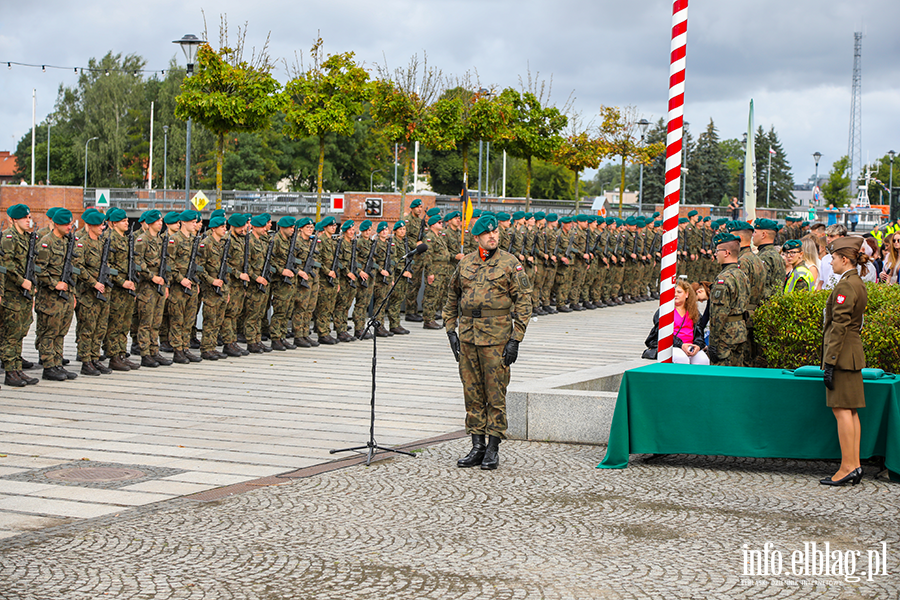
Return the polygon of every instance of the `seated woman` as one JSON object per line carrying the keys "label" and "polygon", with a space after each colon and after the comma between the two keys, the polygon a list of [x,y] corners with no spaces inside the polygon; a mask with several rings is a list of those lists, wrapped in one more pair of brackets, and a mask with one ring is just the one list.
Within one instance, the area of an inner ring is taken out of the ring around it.
{"label": "seated woman", "polygon": [[[674,301],[675,307],[674,315],[673,362],[679,364],[698,364],[709,365],[709,359],[705,352],[704,332],[700,324],[700,316],[698,312],[696,295],[692,286],[684,280],[678,280],[676,284]],[[648,349],[642,357],[655,358],[658,345],[659,310],[654,313],[653,326],[645,342]]]}

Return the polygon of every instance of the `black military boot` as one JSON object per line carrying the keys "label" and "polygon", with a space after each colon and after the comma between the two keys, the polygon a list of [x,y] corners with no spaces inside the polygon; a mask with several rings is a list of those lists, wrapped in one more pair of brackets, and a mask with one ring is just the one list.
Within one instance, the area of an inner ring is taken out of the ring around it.
{"label": "black military boot", "polygon": [[24,387],[27,385],[26,382],[19,377],[17,371],[7,371],[5,377],[4,385],[11,387]]}
{"label": "black military boot", "polygon": [[111,374],[113,371],[108,367],[104,366],[99,359],[91,361],[93,365],[102,375]]}
{"label": "black military boot", "polygon": [[26,385],[35,385],[40,381],[36,378],[30,377],[23,372],[24,371],[18,370],[16,374],[20,380],[25,382]]}
{"label": "black military boot", "polygon": [[42,375],[42,379],[56,381],[64,381],[68,380],[67,374],[63,371],[61,367],[51,367],[45,368]]}
{"label": "black military boot", "polygon": [[498,447],[501,441],[499,437],[493,436],[489,436],[487,445],[481,465],[481,470],[493,470],[498,468],[499,464],[499,460]]}
{"label": "black military boot", "polygon": [[101,372],[89,361],[82,361],[81,374],[91,376],[100,376]]}
{"label": "black military boot", "polygon": [[485,435],[472,434],[472,448],[468,455],[462,458],[457,461],[457,466],[461,468],[467,468],[481,465],[486,451],[485,440]]}
{"label": "black military boot", "polygon": [[163,357],[158,353],[152,356],[153,360],[159,365],[164,366],[170,366],[173,364],[173,360]]}

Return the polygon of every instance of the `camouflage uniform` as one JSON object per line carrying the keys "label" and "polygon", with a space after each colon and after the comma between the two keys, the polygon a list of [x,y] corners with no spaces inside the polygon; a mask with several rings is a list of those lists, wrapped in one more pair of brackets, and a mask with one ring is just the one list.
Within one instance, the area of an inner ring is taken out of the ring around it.
{"label": "camouflage uniform", "polygon": [[[335,334],[348,333],[348,322],[351,306],[354,300],[359,286],[357,282],[352,281],[349,277],[355,239],[348,240],[341,232],[343,238],[338,266],[336,274],[340,283],[340,290],[337,295],[333,313],[333,322]],[[359,272],[358,263],[354,276]]]}
{"label": "camouflage uniform", "polygon": [[781,294],[783,291],[785,275],[785,263],[778,249],[773,244],[765,244],[758,247],[758,258],[762,261],[766,268],[766,278],[761,303],[773,296]]}
{"label": "camouflage uniform", "polygon": [[[410,280],[402,275],[405,265],[403,258],[407,248],[408,232],[407,237],[402,240],[400,240],[395,237],[390,239],[390,246],[392,269],[392,275],[396,285],[394,292],[389,301],[387,312],[387,321],[393,327],[400,327],[400,306],[405,296],[407,287],[411,287]],[[422,262],[421,257],[419,257],[419,262]]]}
{"label": "camouflage uniform", "polygon": [[228,257],[224,255],[226,242],[230,239],[227,234],[217,242],[211,233],[204,241],[202,257],[198,257],[198,263],[203,269],[198,271],[203,299],[203,326],[200,352],[216,352],[217,340],[225,317],[230,289],[226,265],[226,274],[222,277],[223,284],[218,293],[212,283],[218,276],[220,267],[223,261],[227,262]]}
{"label": "camouflage uniform", "polygon": [[[124,356],[127,351],[127,336],[130,329],[135,303],[135,293],[122,287],[127,280],[128,272],[128,252],[129,240],[127,236],[110,229],[110,248],[108,264],[111,270],[110,280],[112,285],[108,290],[109,306],[109,317],[106,337],[103,345],[108,357],[115,357]],[[117,274],[112,274],[113,269]]]}
{"label": "camouflage uniform", "polygon": [[109,299],[111,288],[107,285],[103,295],[107,301],[102,301],[97,298],[98,291],[93,287],[97,282],[101,264],[102,248],[109,233],[101,234],[97,240],[92,240],[86,230],[83,235],[76,237],[80,255],[78,265],[80,272],[77,283],[78,291],[76,308],[77,324],[76,331],[77,359],[82,362],[99,361],[102,341],[107,333],[110,305]]}
{"label": "camouflage uniform", "polygon": [[0,243],[3,253],[3,265],[7,270],[4,279],[4,290],[2,296],[2,309],[0,309],[0,360],[2,360],[4,370],[8,373],[22,370],[22,342],[30,327],[33,319],[31,298],[37,289],[37,281],[32,281],[33,287],[27,299],[25,295],[25,291],[21,286],[24,281],[30,233],[26,232],[19,233],[13,225],[4,232]]}
{"label": "camouflage uniform", "polygon": [[339,292],[338,287],[340,283],[340,273],[336,271],[333,283],[328,282],[327,277],[331,270],[336,249],[336,243],[326,232],[321,232],[321,241],[319,245],[319,253],[321,266],[319,270],[320,286],[318,293],[316,306],[314,311],[315,327],[316,333],[321,336],[330,335],[337,297]]}
{"label": "camouflage uniform", "polygon": [[[423,314],[426,322],[433,321],[436,315],[441,313],[446,296],[446,292],[451,272],[451,253],[446,244],[445,237],[440,232],[436,233],[429,229],[425,235],[425,241],[428,246],[428,251],[423,255],[424,261],[423,267],[426,280],[426,287],[423,302]],[[429,284],[426,279],[430,275],[434,275],[433,282]]]}
{"label": "camouflage uniform", "polygon": [[[568,304],[574,272],[574,252],[568,252],[569,248],[574,246],[575,226],[566,233],[561,228],[559,234],[560,238],[556,276],[554,287],[557,307],[560,308]],[[568,265],[563,262],[563,256],[568,260]],[[567,252],[570,256],[566,256]]]}
{"label": "camouflage uniform", "polygon": [[[149,231],[141,234],[135,241],[135,256],[142,268],[138,273],[136,308],[138,320],[137,343],[140,348],[142,357],[151,357],[159,355],[159,333],[165,301],[166,284],[162,286],[163,293],[159,294],[159,288],[152,280],[159,272],[163,249],[168,253],[169,247],[167,236],[153,235]],[[169,276],[164,274],[163,280]]]}
{"label": "camouflage uniform", "polygon": [[[44,327],[37,345],[44,370],[62,366],[64,338],[68,331],[74,314],[75,294],[74,285],[64,292],[53,289],[60,281],[66,256],[69,236],[75,233],[60,237],[51,232],[46,235],[40,240],[38,253],[35,263],[38,282],[38,293],[35,300],[35,311],[43,316]],[[73,265],[77,264],[78,260],[73,249],[73,255],[69,258]]]}
{"label": "camouflage uniform", "polygon": [[230,273],[228,277],[229,299],[225,311],[225,316],[220,331],[220,335],[225,345],[237,343],[237,321],[244,309],[245,300],[250,283],[240,279],[240,275],[244,272],[243,259],[245,246],[249,237],[253,237],[250,233],[242,235],[238,234],[233,229],[228,232],[232,238],[228,261],[230,268]]}
{"label": "camouflage uniform", "polygon": [[[414,260],[411,269],[412,278],[408,283],[405,293],[405,312],[406,316],[418,314],[418,296],[422,285],[424,262],[421,258],[418,260]],[[419,218],[411,214],[405,223],[407,229],[406,236],[407,244],[413,249],[419,239],[423,239],[427,229],[426,218]],[[400,290],[395,290],[395,294],[400,294]],[[402,285],[403,284],[398,284],[398,288]]]}
{"label": "camouflage uniform", "polygon": [[750,291],[750,281],[737,263],[732,263],[724,266],[710,292],[710,330],[709,353],[711,364],[727,366],[744,366],[744,345],[747,340],[747,329],[744,314],[747,309]]}
{"label": "camouflage uniform", "polygon": [[577,304],[581,301],[582,291],[587,274],[588,267],[588,263],[583,256],[587,251],[587,232],[579,226],[577,224],[574,229],[573,251],[570,259],[572,262],[572,281],[568,299],[573,303]]}
{"label": "camouflage uniform", "polygon": [[[270,327],[270,336],[272,340],[281,340],[286,338],[290,314],[294,307],[294,296],[296,284],[296,265],[294,269],[295,277],[285,278],[282,274],[282,270],[287,263],[290,244],[290,238],[284,235],[283,231],[278,231],[275,235],[275,241],[272,254],[271,263],[275,270],[269,277],[270,281],[272,312]],[[295,243],[294,254],[296,258],[296,241]]]}
{"label": "camouflage uniform", "polygon": [[548,225],[544,234],[544,240],[543,244],[544,252],[549,257],[544,266],[543,280],[541,286],[540,296],[542,305],[548,308],[551,304],[551,297],[556,277],[559,262],[552,259],[555,255],[556,244],[560,234],[558,227],[551,227]]}
{"label": "camouflage uniform", "polygon": [[[292,328],[295,339],[308,337],[310,333],[310,324],[317,299],[319,290],[319,280],[318,275],[321,264],[317,262],[317,249],[313,249],[313,262],[308,271],[304,271],[309,276],[304,287],[299,276],[294,296],[294,309],[292,319]],[[303,239],[302,234],[298,234],[297,242],[295,248],[297,255],[299,270],[303,270],[304,265],[309,254],[311,244],[318,246],[318,237],[314,236],[307,240]]]}
{"label": "camouflage uniform", "polygon": [[[248,264],[250,281],[245,298],[245,308],[247,316],[244,322],[246,340],[248,344],[260,344],[262,335],[261,327],[268,300],[268,290],[271,284],[271,273],[263,273],[265,259],[271,239],[269,235],[264,235],[258,239],[254,231],[249,237],[250,245],[249,263]],[[261,276],[268,280],[270,284],[261,288],[256,279]]]}
{"label": "camouflage uniform", "polygon": [[512,339],[521,342],[532,313],[531,296],[531,285],[519,261],[513,256],[498,248],[490,258],[483,260],[478,252],[466,255],[450,279],[447,301],[443,310],[443,318],[447,332],[458,330],[460,342],[459,372],[463,384],[466,409],[466,432],[473,435],[484,434],[504,439],[507,427],[506,408],[506,391],[510,376],[510,367],[503,364],[502,353],[507,342]]}
{"label": "camouflage uniform", "polygon": [[[357,239],[358,266],[357,275],[358,279],[352,316],[354,327],[354,334],[360,336],[365,328],[369,309],[374,293],[375,286],[374,275],[378,269],[373,255],[372,267],[370,271],[365,271],[366,265],[370,252],[373,247],[377,250],[374,237],[370,239],[362,235]],[[363,281],[360,275],[364,270],[369,277],[368,281]]]}
{"label": "camouflage uniform", "polygon": [[188,294],[180,283],[186,276],[189,266],[189,261],[192,250],[193,238],[180,231],[169,238],[168,253],[168,261],[172,268],[172,273],[170,281],[170,295],[166,305],[169,321],[168,343],[177,351],[189,350],[192,320],[190,320],[189,303],[192,297],[198,295],[200,291],[198,285],[192,285]]}

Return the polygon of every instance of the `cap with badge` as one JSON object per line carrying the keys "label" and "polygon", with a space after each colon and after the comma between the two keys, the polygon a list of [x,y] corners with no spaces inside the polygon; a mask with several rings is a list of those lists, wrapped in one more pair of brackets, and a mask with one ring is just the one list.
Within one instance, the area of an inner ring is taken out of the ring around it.
{"label": "cap with badge", "polygon": [[698,215],[699,214],[697,210],[692,210],[687,213],[688,218],[690,218]]}
{"label": "cap with badge", "polygon": [[502,222],[509,221],[511,220],[511,216],[507,213],[502,211],[497,213],[496,212],[495,218],[496,218],[498,222]]}
{"label": "cap with badge", "polygon": [[473,236],[477,236],[494,231],[498,226],[498,219],[493,215],[483,215],[478,220],[472,230]]}
{"label": "cap with badge", "polygon": [[231,227],[236,228],[244,227],[247,223],[249,219],[246,214],[236,213],[227,218],[227,222]]}
{"label": "cap with badge", "polygon": [[164,224],[173,224],[181,222],[181,213],[177,211],[169,211],[163,218]]}
{"label": "cap with badge", "polygon": [[526,212],[519,210],[515,211],[512,215],[512,219],[513,221],[517,221],[524,218]]}
{"label": "cap with badge", "polygon": [[546,216],[546,220],[549,224],[550,223],[558,221],[558,215],[555,213],[550,212]]}
{"label": "cap with badge", "polygon": [[71,223],[73,216],[70,210],[63,208],[59,208],[54,214],[52,218],[53,223],[59,225],[67,225]]}
{"label": "cap with badge", "polygon": [[271,219],[270,215],[266,213],[261,214],[253,216],[250,221],[251,226],[259,228],[263,227],[267,227]]}
{"label": "cap with badge", "polygon": [[417,208],[417,207],[422,205],[422,200],[420,199],[414,199],[410,204],[410,209]]}
{"label": "cap with badge", "polygon": [[534,213],[534,217],[536,221],[540,221],[546,219],[546,215],[544,211],[539,211]]}
{"label": "cap with badge", "polygon": [[795,239],[791,239],[793,240],[788,240],[784,243],[782,247],[782,251],[784,252],[792,250],[798,250],[802,249],[802,241]]}
{"label": "cap with badge", "polygon": [[7,214],[10,219],[15,220],[26,218],[30,215],[30,210],[28,206],[24,204],[15,204],[17,205],[10,206],[7,210]]}
{"label": "cap with badge", "polygon": [[144,218],[144,223],[151,224],[156,222],[162,218],[162,215],[160,211],[155,209],[153,209],[145,212],[143,216]]}
{"label": "cap with badge", "polygon": [[309,225],[314,224],[313,220],[309,217],[304,217],[299,219],[295,222],[295,226],[299,229],[305,227]]}
{"label": "cap with badge", "polygon": [[85,211],[82,215],[82,218],[85,223],[93,226],[102,225],[105,219],[105,215],[96,210],[92,212]]}
{"label": "cap with badge", "polygon": [[[828,245],[827,249],[829,253],[833,253],[842,249],[850,249],[857,253],[859,252],[863,242],[863,238],[856,236],[847,236],[843,237],[839,237],[834,240]],[[794,242],[798,240],[790,240]]]}
{"label": "cap with badge", "polygon": [[740,220],[734,220],[726,223],[725,227],[728,232],[741,231],[753,231],[754,227],[750,223]]}
{"label": "cap with badge", "polygon": [[442,218],[439,213],[429,217],[427,224],[430,227],[437,223],[441,222]]}
{"label": "cap with badge", "polygon": [[714,236],[713,240],[713,244],[717,245],[730,242],[740,242],[740,238],[730,233],[719,233]]}
{"label": "cap with badge", "polygon": [[[291,228],[295,226],[296,220],[293,216],[284,216],[279,219],[277,226],[280,228]],[[212,227],[212,219],[210,222],[210,227]]]}
{"label": "cap with badge", "polygon": [[379,222],[376,229],[376,233],[379,233],[386,229],[388,229],[389,225],[386,221],[382,221],[380,222]]}
{"label": "cap with badge", "polygon": [[341,232],[346,232],[352,228],[355,224],[356,223],[352,220],[349,219],[342,223],[342,224],[340,228]]}
{"label": "cap with badge", "polygon": [[119,208],[115,207],[109,209],[106,214],[106,220],[112,223],[119,222],[127,218],[126,212]]}
{"label": "cap with badge", "polygon": [[209,228],[212,229],[218,228],[223,226],[227,223],[224,215],[216,215],[218,216],[211,217],[209,221]]}
{"label": "cap with badge", "polygon": [[395,231],[402,227],[405,227],[405,223],[403,220],[398,220],[394,225],[393,227],[393,231]]}
{"label": "cap with badge", "polygon": [[198,210],[189,209],[181,212],[181,220],[187,222],[200,220],[201,216]]}
{"label": "cap with badge", "polygon": [[332,225],[336,225],[336,219],[332,216],[328,216],[320,220],[316,225],[316,231],[323,231],[327,227]]}

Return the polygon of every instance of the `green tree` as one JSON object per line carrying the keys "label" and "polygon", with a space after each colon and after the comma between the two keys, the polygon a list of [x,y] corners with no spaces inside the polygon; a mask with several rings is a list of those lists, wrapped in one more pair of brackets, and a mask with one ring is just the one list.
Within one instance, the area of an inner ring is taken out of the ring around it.
{"label": "green tree", "polygon": [[743,172],[744,166],[744,150],[742,146],[742,142],[736,139],[727,139],[720,142],[720,151],[723,158],[723,163],[727,172],[728,179],[723,198],[719,203],[721,205],[727,205],[732,197],[740,197],[740,177]]}
{"label": "green tree", "polygon": [[[664,205],[665,171],[665,151],[651,158],[644,168],[643,197],[643,203],[645,207],[653,205]],[[662,144],[665,149],[667,129],[664,119],[660,118],[649,128],[644,141],[645,145]],[[639,164],[626,168],[626,187],[636,188],[639,176]],[[611,189],[620,185],[620,183],[613,183],[605,189]],[[618,166],[616,170],[618,175]]]}
{"label": "green tree", "polygon": [[257,55],[254,51],[252,62],[243,61],[244,36],[239,29],[238,42],[234,48],[228,47],[223,20],[220,49],[216,52],[207,42],[199,47],[197,58],[197,69],[194,75],[185,79],[176,101],[175,116],[184,120],[191,118],[196,120],[216,136],[216,209],[221,208],[222,174],[226,141],[225,134],[256,131],[268,127],[270,118],[279,108],[282,99],[278,93],[280,85],[271,75],[272,68],[267,51],[267,43]]}
{"label": "green tree", "polygon": [[[872,165],[872,177],[877,180],[869,189],[870,201],[874,204],[888,204],[890,197],[889,186],[893,185],[895,189],[900,185],[900,158],[895,157],[893,162],[889,155],[885,154]],[[891,178],[891,170],[893,167],[893,178]]]}
{"label": "green tree", "polygon": [[601,107],[600,113],[601,119],[600,133],[602,141],[609,155],[619,157],[621,161],[620,174],[619,218],[622,214],[622,207],[625,185],[626,161],[635,164],[650,164],[653,157],[665,152],[665,143],[641,143],[637,131],[638,113],[634,107],[627,107],[623,109],[616,107]]}
{"label": "green tree", "polygon": [[[379,67],[379,77],[374,86],[371,113],[374,120],[379,126],[383,137],[391,144],[396,143],[403,147],[403,175],[401,189],[400,212],[402,217],[405,206],[405,197],[408,185],[414,142],[424,141],[427,135],[426,124],[430,107],[440,95],[442,71],[428,66],[426,55],[420,66],[418,56],[414,55],[407,66],[390,71],[387,66]],[[438,130],[432,127],[432,134]]]}
{"label": "green tree", "polygon": [[345,136],[354,133],[354,122],[363,111],[363,106],[372,93],[368,73],[354,61],[354,52],[323,56],[323,40],[319,37],[310,52],[312,64],[306,69],[301,64],[295,68],[294,78],[286,84],[284,92],[286,102],[285,115],[286,119],[285,132],[294,139],[306,136],[315,136],[318,141],[317,189],[317,201],[316,220],[320,218],[325,156],[326,136],[330,133]]}
{"label": "green tree", "polygon": [[510,122],[510,137],[502,145],[511,155],[524,159],[527,166],[525,198],[526,202],[526,211],[530,209],[532,170],[532,158],[551,160],[555,152],[562,142],[561,134],[568,122],[567,117],[557,108],[549,105],[549,91],[545,94],[546,87],[542,84],[540,86],[530,85],[528,90],[520,92],[508,87],[501,93],[500,100],[512,108],[512,116]]}
{"label": "green tree", "polygon": [[574,176],[575,208],[576,214],[580,209],[580,196],[579,173],[588,168],[596,169],[608,151],[592,126],[583,124],[580,116],[576,112],[569,121],[569,129],[554,153],[554,162],[559,165],[571,170]]}
{"label": "green tree", "polygon": [[832,169],[829,173],[827,181],[822,186],[821,190],[826,202],[838,206],[843,206],[849,203],[850,178],[849,171],[849,158],[846,154],[833,163]]}
{"label": "green tree", "polygon": [[543,199],[562,200],[568,200],[572,196],[576,180],[574,171],[562,165],[547,161],[535,159],[532,164],[533,169],[532,190],[534,197]]}
{"label": "green tree", "polygon": [[793,208],[794,200],[792,191],[794,187],[793,178],[786,154],[773,127],[766,133],[760,125],[755,136],[755,148],[757,172],[757,206],[765,205],[769,167],[769,148],[775,151],[771,158],[771,182],[769,206],[781,208]]}
{"label": "green tree", "polygon": [[705,131],[698,136],[696,147],[689,157],[689,176],[692,192],[690,198],[692,204],[707,204],[715,206],[719,205],[727,187],[729,174],[725,164],[716,128],[711,118]]}

